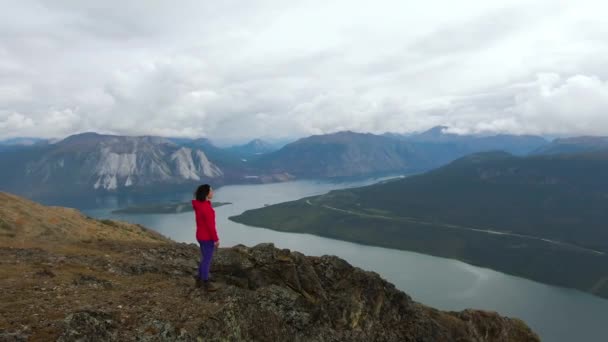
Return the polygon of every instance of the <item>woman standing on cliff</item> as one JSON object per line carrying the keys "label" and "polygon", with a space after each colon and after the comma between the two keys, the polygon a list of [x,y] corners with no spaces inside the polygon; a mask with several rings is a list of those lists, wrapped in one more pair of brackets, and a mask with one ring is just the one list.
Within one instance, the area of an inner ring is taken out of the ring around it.
{"label": "woman standing on cliff", "polygon": [[209,184],[205,184],[199,186],[196,190],[192,205],[195,213],[196,227],[196,238],[199,243],[201,252],[201,261],[199,265],[198,276],[196,279],[196,287],[203,287],[209,292],[218,290],[210,283],[209,272],[214,250],[219,247],[219,241],[216,228],[215,215],[215,210],[213,209],[210,201],[213,197],[213,190]]}

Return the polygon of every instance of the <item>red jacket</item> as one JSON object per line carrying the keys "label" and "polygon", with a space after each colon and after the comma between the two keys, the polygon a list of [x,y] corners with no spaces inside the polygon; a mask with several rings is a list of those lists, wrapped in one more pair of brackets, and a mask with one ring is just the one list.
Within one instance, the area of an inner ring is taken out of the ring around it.
{"label": "red jacket", "polygon": [[215,212],[211,205],[211,201],[202,201],[192,200],[192,204],[195,214],[196,224],[197,228],[196,233],[196,239],[199,241],[219,241],[216,229]]}

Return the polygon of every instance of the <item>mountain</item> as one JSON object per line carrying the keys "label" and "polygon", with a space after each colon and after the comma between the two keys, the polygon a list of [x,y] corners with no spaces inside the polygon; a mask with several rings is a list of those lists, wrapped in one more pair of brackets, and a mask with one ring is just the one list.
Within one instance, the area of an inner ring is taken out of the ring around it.
{"label": "mountain", "polygon": [[205,181],[223,179],[223,172],[219,167],[209,160],[202,149],[180,146],[166,139],[158,137],[130,137],[85,133],[71,136],[55,144],[0,154],[0,159],[10,165],[10,170],[2,171],[1,188],[32,196],[50,195],[54,193],[67,194],[81,194],[93,191],[111,192],[178,185],[190,185]]}
{"label": "mountain", "polygon": [[502,150],[517,154],[525,154],[547,144],[546,140],[541,137],[531,136],[500,135],[494,136],[480,136],[460,135],[445,133],[446,127],[436,127],[428,131],[418,134],[402,135],[387,133],[383,135],[366,134],[347,131],[324,135],[317,135],[301,139],[284,147],[278,151],[266,154],[253,161],[252,165],[258,169],[273,172],[286,172],[300,178],[324,178],[368,176],[378,174],[405,173],[420,172],[444,165],[467,154],[483,151]]}
{"label": "mountain", "polygon": [[249,165],[246,164],[249,160],[278,149],[275,145],[264,141],[260,139],[253,140],[246,144],[227,147],[218,147],[210,140],[206,138],[191,139],[179,138],[171,138],[170,140],[181,146],[203,149],[211,160],[223,169],[228,170],[228,172],[233,171],[237,174],[243,176],[243,172],[238,172],[249,168]]}
{"label": "mountain", "polygon": [[37,138],[17,137],[18,138],[13,138],[2,140],[0,140],[0,152],[20,150],[25,147],[36,146],[41,146],[49,143],[51,141],[46,139]]}
{"label": "mountain", "polygon": [[244,159],[247,159],[275,151],[277,148],[272,144],[268,142],[264,141],[260,139],[255,139],[244,145],[239,145],[233,146],[227,149],[227,150]]}
{"label": "mountain", "polygon": [[538,148],[543,138],[508,136],[482,137],[461,136],[444,133],[441,127],[423,133],[406,136],[390,135],[379,135],[345,132],[307,137],[286,145],[278,150],[262,140],[255,140],[245,145],[228,148],[217,147],[207,138],[196,139],[148,137],[125,137],[87,133],[71,136],[57,143],[37,144],[0,150],[0,162],[11,167],[0,171],[0,189],[37,197],[58,194],[86,194],[90,191],[121,193],[168,189],[175,186],[188,187],[197,182],[211,182],[216,185],[232,183],[252,183],[284,181],[296,178],[327,178],[360,177],[421,172],[441,166],[470,152],[494,148],[519,153]]}
{"label": "mountain", "polygon": [[317,135],[301,139],[285,146],[279,150],[262,156],[253,161],[252,165],[259,169],[274,172],[286,172],[300,178],[327,178],[361,176],[384,173],[411,171],[425,167],[427,163],[416,154],[408,143],[388,137],[347,131],[325,135]]}
{"label": "mountain", "polygon": [[240,156],[229,150],[229,149],[216,146],[212,141],[206,138],[199,138],[179,143],[182,146],[189,147],[195,149],[203,149],[210,159],[229,174],[238,176],[242,176],[240,171],[244,167],[244,163]]}
{"label": "mountain", "polygon": [[511,135],[507,134],[491,135],[461,135],[448,132],[449,127],[443,126],[437,126],[418,134],[413,134],[401,137],[403,140],[419,144],[422,148],[425,144],[438,145],[450,152],[452,160],[465,155],[478,152],[500,150],[517,155],[525,155],[548,144],[548,141],[542,137],[530,135]]}
{"label": "mountain", "polygon": [[424,174],[361,188],[336,191],[323,195],[248,211],[231,219],[238,222],[284,231],[308,233],[367,244],[414,251],[438,256],[458,259],[473,264],[551,284],[575,288],[608,298],[608,206],[608,153],[517,157],[504,152],[489,152],[466,156],[447,165]]}
{"label": "mountain", "polygon": [[72,209],[43,206],[6,193],[0,193],[0,258],[2,265],[0,291],[3,313],[0,317],[0,340],[13,341],[37,340],[84,341],[153,341],[160,340],[183,341],[428,341],[539,341],[539,337],[518,319],[502,317],[495,313],[468,309],[461,312],[443,312],[420,304],[375,273],[361,270],[334,256],[311,257],[267,244],[219,248],[214,257],[211,272],[220,291],[209,293],[195,288],[193,280],[200,252],[197,245],[173,242],[144,227],[116,221],[91,219]]}
{"label": "mountain", "polygon": [[544,155],[557,154],[563,154],[582,153],[589,152],[608,151],[608,137],[586,136],[581,137],[563,138],[554,140],[549,144],[534,151],[533,154],[540,154]]}

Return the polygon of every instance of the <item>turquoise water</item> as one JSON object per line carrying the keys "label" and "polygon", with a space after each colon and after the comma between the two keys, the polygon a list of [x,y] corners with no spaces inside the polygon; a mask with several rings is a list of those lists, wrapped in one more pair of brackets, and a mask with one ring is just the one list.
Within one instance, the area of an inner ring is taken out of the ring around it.
{"label": "turquoise water", "polygon": [[[378,178],[364,181],[345,183],[332,183],[316,181],[300,181],[260,185],[239,185],[222,187],[216,191],[214,201],[230,202],[234,204],[216,208],[218,230],[221,246],[232,246],[236,244],[253,245],[264,242],[272,242],[278,247],[296,250],[309,255],[336,255],[361,268],[376,272],[421,303],[444,310],[460,310],[472,308],[496,311],[503,315],[520,318],[535,330],[544,341],[608,341],[608,301],[579,291],[541,284],[528,280],[473,266],[458,261],[409,252],[362,245],[305,234],[286,233],[248,226],[229,221],[227,217],[239,214],[245,210],[324,193],[334,189],[363,185],[378,181]],[[143,215],[111,214],[112,210],[129,205],[143,203],[161,203],[174,200],[189,200],[192,195],[185,193],[152,198],[134,200],[127,198],[107,198],[98,201],[93,209],[83,209],[87,214],[94,217],[118,219],[143,224],[179,242],[195,242],[193,216],[191,212],[179,214],[147,214]]]}

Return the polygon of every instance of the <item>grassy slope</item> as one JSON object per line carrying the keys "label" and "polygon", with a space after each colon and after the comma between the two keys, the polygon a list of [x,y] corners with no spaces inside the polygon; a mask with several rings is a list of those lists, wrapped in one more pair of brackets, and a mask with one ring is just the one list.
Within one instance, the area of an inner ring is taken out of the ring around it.
{"label": "grassy slope", "polygon": [[0,247],[8,246],[15,247],[43,247],[64,246],[68,243],[74,242],[88,244],[106,240],[153,243],[165,243],[171,241],[160,234],[139,225],[109,220],[96,220],[86,216],[74,209],[69,208],[44,206],[21,197],[6,193],[0,191]]}

